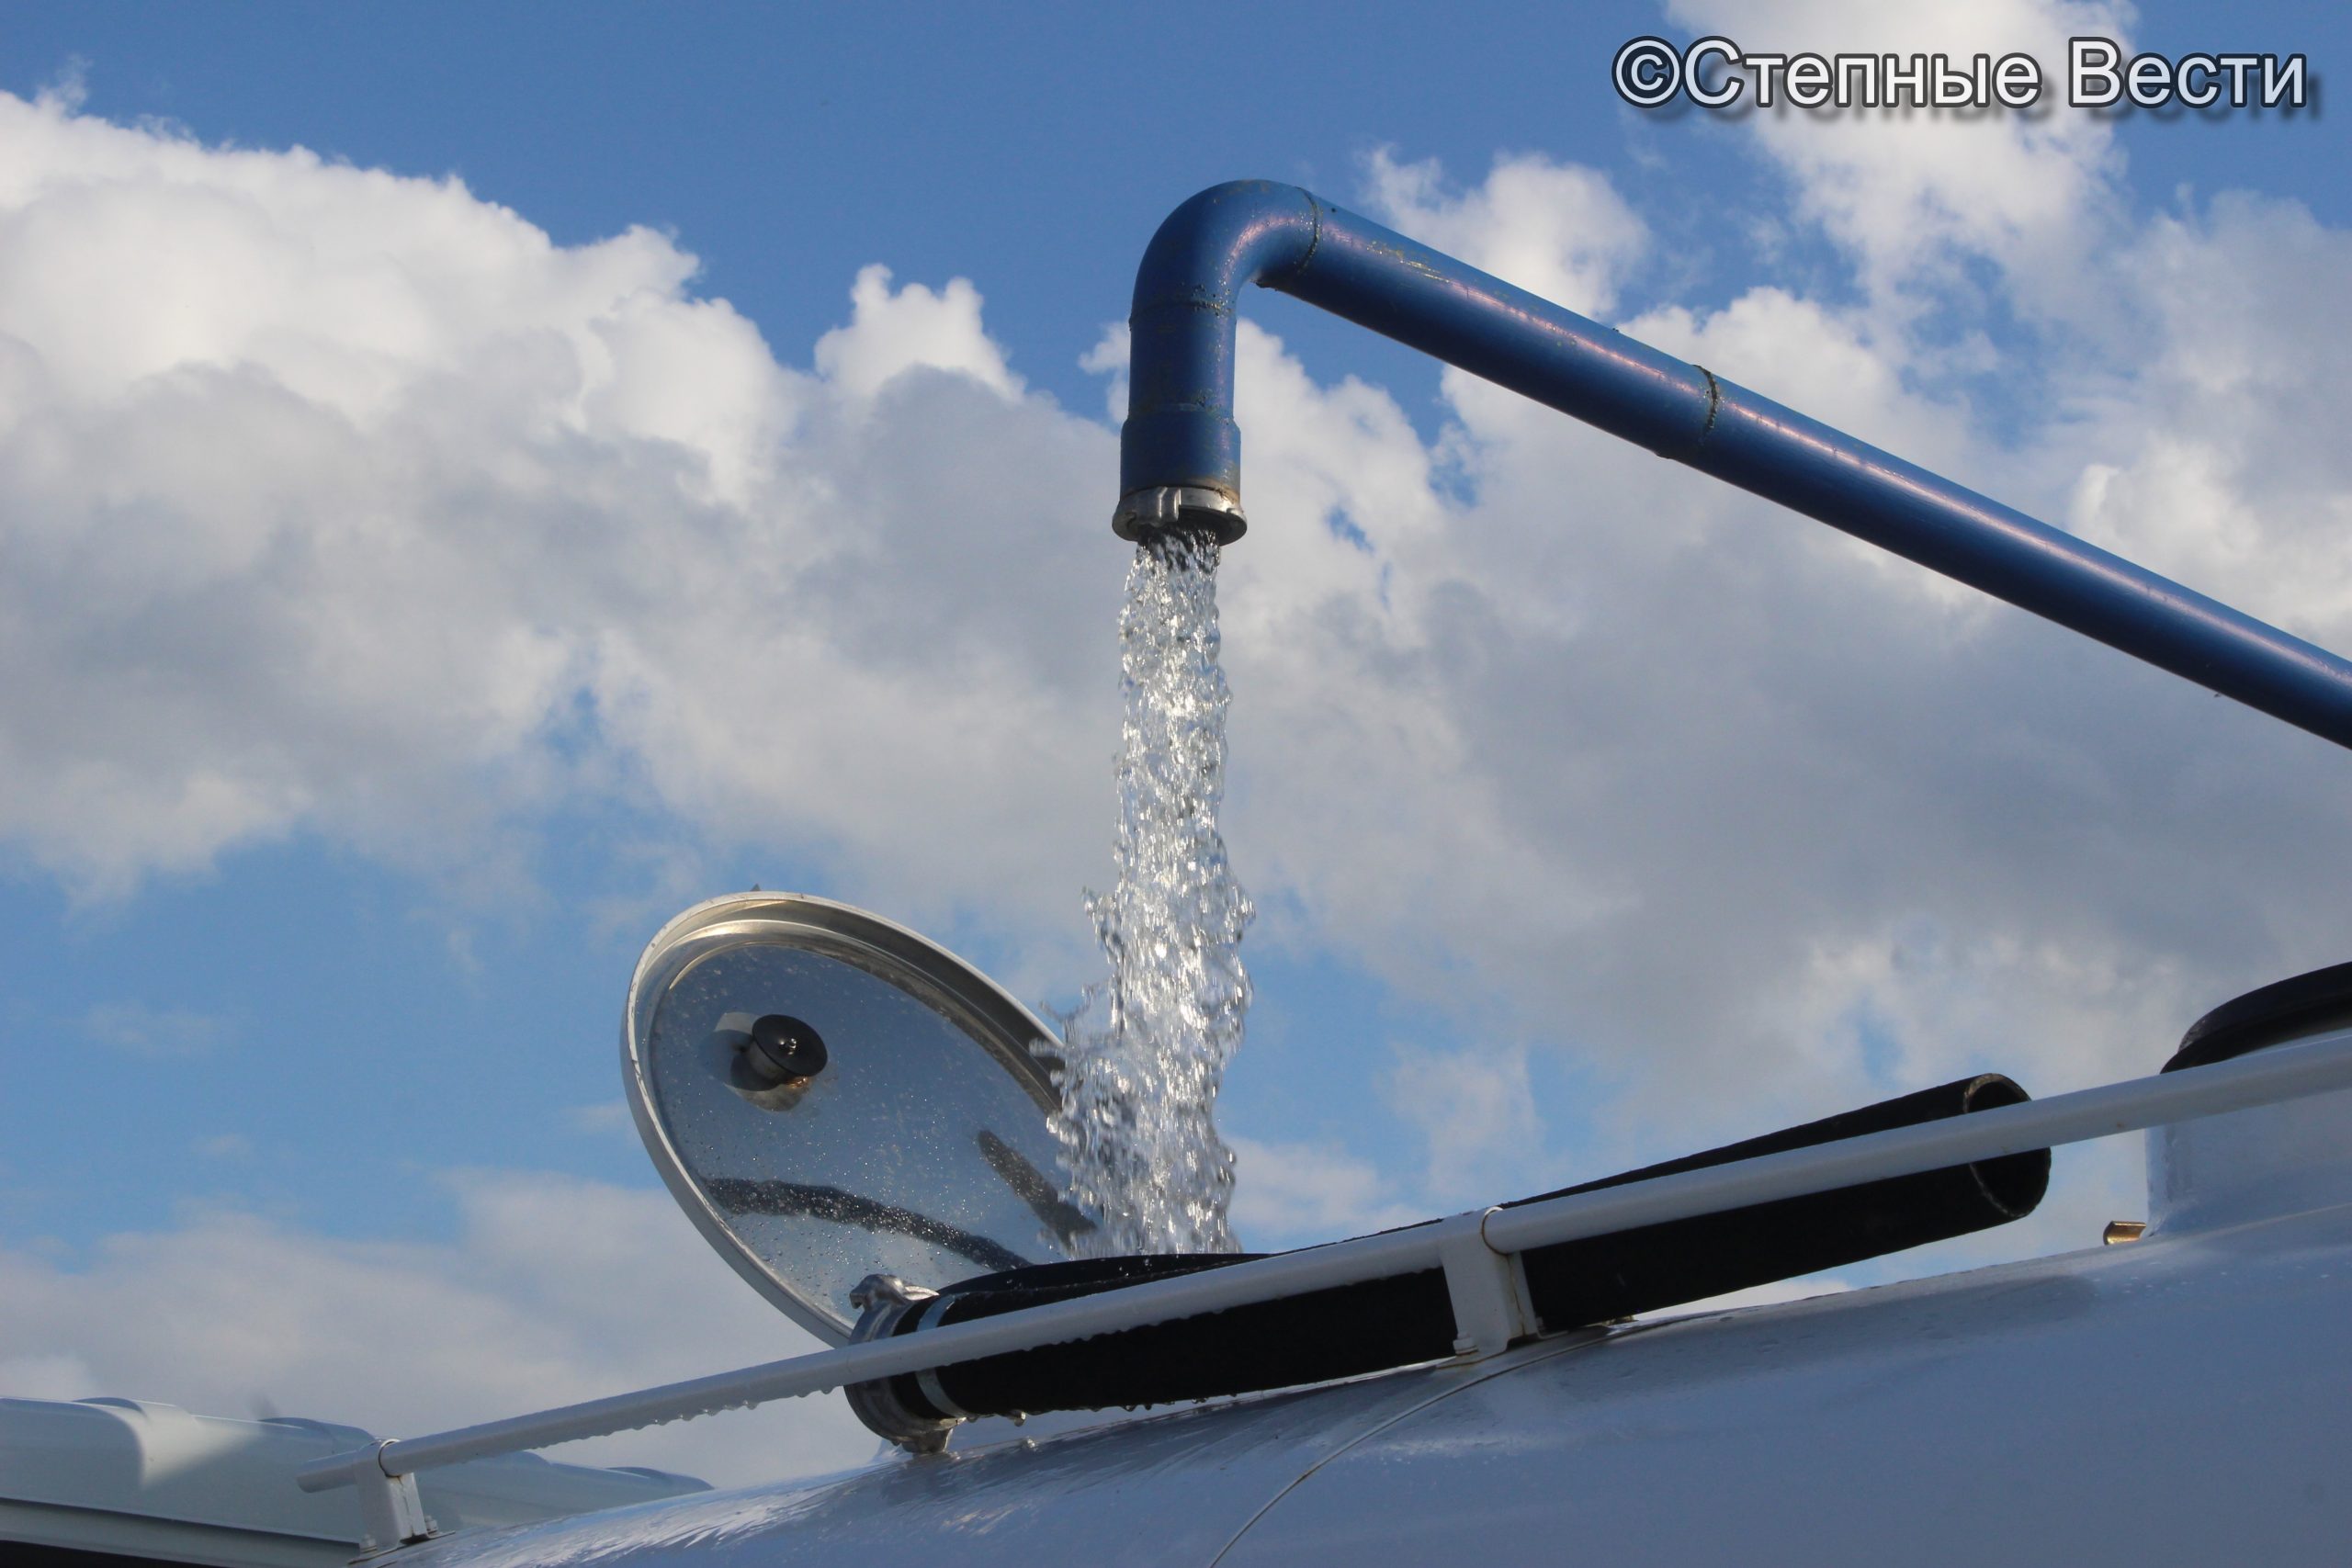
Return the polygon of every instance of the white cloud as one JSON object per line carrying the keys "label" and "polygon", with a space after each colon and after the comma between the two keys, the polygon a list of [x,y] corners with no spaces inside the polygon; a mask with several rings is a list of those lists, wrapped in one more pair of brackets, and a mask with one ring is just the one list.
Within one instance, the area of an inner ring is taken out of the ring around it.
{"label": "white cloud", "polygon": [[955,278],[939,293],[915,283],[892,292],[890,268],[877,264],[861,269],[852,291],[854,316],[850,325],[826,333],[816,344],[814,364],[821,376],[853,398],[871,399],[895,377],[918,368],[963,374],[1009,398],[1017,396],[1021,386],[1009,371],[1001,349],[981,326],[981,298],[967,278]]}
{"label": "white cloud", "polygon": [[0,1389],[6,1390],[6,1397],[42,1400],[72,1400],[94,1396],[101,1393],[90,1366],[78,1356],[54,1354],[0,1357]]}
{"label": "white cloud", "polygon": [[[526,1172],[475,1172],[452,1181],[458,1234],[447,1243],[353,1241],[295,1229],[250,1213],[207,1209],[173,1230],[107,1236],[76,1267],[27,1251],[0,1248],[0,1382],[12,1393],[64,1399],[103,1393],[163,1400],[202,1413],[241,1416],[261,1408],[359,1425],[386,1437],[426,1432],[802,1353],[816,1342],[762,1302],[700,1239],[666,1195]],[[649,1464],[736,1484],[863,1461],[876,1446],[834,1394],[578,1443],[550,1450],[571,1462]]]}
{"label": "white cloud", "polygon": [[1509,282],[1583,314],[1602,314],[1612,307],[1621,280],[1648,247],[1647,229],[1603,175],[1587,167],[1559,164],[1535,152],[1498,156],[1482,185],[1464,191],[1449,190],[1443,169],[1435,159],[1399,164],[1388,148],[1374,152],[1366,169],[1367,205],[1392,227],[1441,251],[1458,256]]}
{"label": "white cloud", "polygon": [[295,153],[223,150],[75,115],[62,101],[0,98],[0,544],[11,564],[0,592],[0,832],[85,892],[119,892],[152,872],[201,867],[230,847],[305,830],[447,876],[510,883],[537,812],[583,795],[665,808],[706,843],[781,844],[835,866],[838,885],[923,919],[987,898],[1066,923],[1100,851],[1046,825],[1097,816],[1109,785],[1066,762],[1104,750],[1118,552],[1063,547],[1103,512],[1110,436],[1023,392],[983,329],[970,284],[895,288],[878,267],[857,278],[851,321],[818,344],[815,374],[786,367],[731,307],[688,293],[695,258],[647,230],[571,248],[450,180],[407,179]]}
{"label": "white cloud", "polygon": [[1862,0],[1787,0],[1764,6],[1723,0],[1668,0],[1668,16],[1697,35],[1725,34],[1747,49],[1769,52],[1938,53],[1964,62],[1976,53],[2025,52],[2038,59],[2047,88],[2041,111],[1964,116],[1917,111],[1757,111],[1747,119],[1762,148],[1791,177],[1796,216],[1818,224],[1851,257],[1865,290],[1891,305],[1901,293],[1963,287],[1966,263],[1983,258],[2003,269],[2011,302],[2031,310],[2082,308],[2095,301],[2100,280],[2092,261],[2121,214],[2112,181],[2121,164],[2106,119],[2064,107],[2066,39],[2083,34],[2128,40],[2129,6],[2091,0],[1988,0],[1964,6],[1891,6]]}
{"label": "white cloud", "polygon": [[1426,1211],[1398,1201],[1397,1183],[1370,1162],[1337,1145],[1276,1143],[1235,1136],[1227,1138],[1236,1155],[1237,1183],[1231,1219],[1244,1247],[1261,1250],[1339,1239],[1430,1218]]}
{"label": "white cloud", "polygon": [[2155,560],[2189,581],[2312,637],[2340,637],[2352,628],[2352,494],[2341,446],[2328,423],[2338,373],[2328,347],[2352,330],[2352,307],[2340,285],[2352,265],[2352,234],[2323,225],[2300,203],[2224,192],[2205,207],[2155,219],[2120,261],[2147,324],[2129,378],[2084,378],[2085,438],[2098,443],[2107,461],[2084,465],[2068,522],[2098,543]]}
{"label": "white cloud", "polygon": [[1475,1047],[1452,1051],[1401,1044],[1392,1047],[1390,1066],[1382,1091],[1394,1111],[1420,1133],[1426,1149],[1425,1190],[1441,1200],[1453,1204],[1522,1195],[1532,1170],[1541,1169],[1545,1128],[1532,1089],[1525,1053]]}
{"label": "white cloud", "polygon": [[187,1009],[156,1008],[134,1000],[95,1004],[83,1014],[79,1027],[87,1037],[104,1045],[135,1056],[156,1061],[198,1057],[213,1052],[230,1033],[223,1020]]}
{"label": "white cloud", "polygon": [[563,1120],[571,1130],[583,1134],[601,1134],[620,1132],[633,1133],[630,1112],[624,1100],[613,1100],[576,1105],[563,1108]]}

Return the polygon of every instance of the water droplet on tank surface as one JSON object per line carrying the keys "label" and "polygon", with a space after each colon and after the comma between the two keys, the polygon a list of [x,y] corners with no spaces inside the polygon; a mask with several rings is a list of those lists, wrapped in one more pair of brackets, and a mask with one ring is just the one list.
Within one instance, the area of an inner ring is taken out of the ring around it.
{"label": "water droplet on tank surface", "polygon": [[1084,1245],[1094,1255],[1235,1250],[1227,1215],[1233,1182],[1233,1156],[1216,1131],[1213,1110],[1225,1068],[1240,1042],[1251,992],[1238,947],[1254,910],[1232,874],[1216,819],[1223,791],[1227,689],[1220,663],[1215,584],[1219,546],[1206,532],[1160,533],[1136,548],[1121,623],[1121,668],[1125,714],[1118,767],[1117,885],[1109,896],[1089,893],[1086,907],[1111,971],[1067,1020],[1057,1133],[1070,1201],[1102,1222]]}

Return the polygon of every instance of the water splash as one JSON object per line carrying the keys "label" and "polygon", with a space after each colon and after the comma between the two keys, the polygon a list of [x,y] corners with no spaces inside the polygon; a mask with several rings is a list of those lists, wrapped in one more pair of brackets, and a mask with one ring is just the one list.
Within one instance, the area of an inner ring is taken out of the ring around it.
{"label": "water splash", "polygon": [[1060,1113],[1054,1118],[1071,1202],[1102,1220],[1086,1247],[1092,1255],[1236,1249],[1226,1214],[1233,1185],[1233,1154],[1216,1134],[1213,1110],[1225,1067],[1240,1042],[1251,991],[1238,949],[1253,908],[1232,875],[1216,820],[1222,795],[1227,689],[1220,664],[1215,577],[1220,547],[1208,534],[1163,533],[1136,551],[1121,622],[1123,743],[1117,769],[1120,804],[1114,892],[1087,895],[1086,907],[1111,971],[1067,1021]]}

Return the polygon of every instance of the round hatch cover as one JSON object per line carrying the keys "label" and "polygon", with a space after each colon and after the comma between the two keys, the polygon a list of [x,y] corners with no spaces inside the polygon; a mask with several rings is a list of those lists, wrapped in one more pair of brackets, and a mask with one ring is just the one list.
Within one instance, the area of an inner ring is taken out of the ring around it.
{"label": "round hatch cover", "polygon": [[799,895],[751,893],[705,902],[671,921],[646,950],[632,983],[623,1033],[624,1073],[635,1122],[664,1181],[707,1238],[749,1281],[794,1319],[831,1342],[844,1341],[857,1315],[849,1294],[866,1275],[884,1272],[933,1289],[989,1272],[1068,1258],[1091,1221],[1062,1201],[1047,1114],[1056,1107],[1054,1038],[1033,1015],[967,964],[903,927],[842,904]]}

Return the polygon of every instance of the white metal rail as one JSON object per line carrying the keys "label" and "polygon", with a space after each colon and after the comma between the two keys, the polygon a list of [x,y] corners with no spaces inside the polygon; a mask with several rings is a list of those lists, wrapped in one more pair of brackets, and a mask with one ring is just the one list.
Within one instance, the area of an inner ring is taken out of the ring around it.
{"label": "white metal rail", "polygon": [[303,1467],[297,1481],[306,1492],[358,1484],[372,1539],[384,1547],[427,1533],[411,1477],[419,1471],[780,1399],[1398,1274],[1444,1268],[1464,1350],[1491,1350],[1532,1325],[1511,1283],[1509,1255],[1535,1247],[2165,1124],[2352,1087],[2352,1030],[2227,1061],[1512,1208],[1475,1211],[1437,1222],[866,1344],[854,1345],[333,1456]]}

